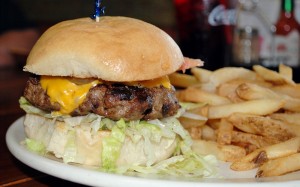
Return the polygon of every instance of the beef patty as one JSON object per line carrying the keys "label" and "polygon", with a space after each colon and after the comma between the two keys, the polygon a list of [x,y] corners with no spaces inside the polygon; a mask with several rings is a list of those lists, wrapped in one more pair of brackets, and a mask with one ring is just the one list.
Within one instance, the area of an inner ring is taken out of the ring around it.
{"label": "beef patty", "polygon": [[[180,107],[176,98],[174,88],[168,89],[162,86],[150,88],[134,86],[129,86],[122,84],[100,84],[90,89],[83,103],[71,113],[71,116],[78,116],[85,115],[89,113],[93,113],[115,120],[121,119],[122,118],[126,120],[137,120],[141,119],[145,120],[158,119],[175,115]],[[41,109],[49,112],[52,111],[60,111],[60,103],[51,103],[49,97],[46,92],[42,87],[39,81],[39,78],[31,77],[27,82],[24,93],[24,97],[33,105]]]}

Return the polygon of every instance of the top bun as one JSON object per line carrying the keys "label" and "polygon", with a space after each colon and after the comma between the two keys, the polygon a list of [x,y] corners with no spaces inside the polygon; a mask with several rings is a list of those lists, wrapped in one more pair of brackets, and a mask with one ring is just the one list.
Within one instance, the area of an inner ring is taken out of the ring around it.
{"label": "top bun", "polygon": [[148,23],[136,19],[125,17],[115,17],[103,16],[98,23],[90,18],[83,18],[61,22],[51,27],[42,35],[33,48],[28,57],[24,70],[39,75],[62,76],[70,76],[80,78],[97,78],[109,81],[116,81],[120,82],[148,80],[160,77],[174,72],[183,64],[183,56],[181,51],[177,44],[170,36],[160,29]]}

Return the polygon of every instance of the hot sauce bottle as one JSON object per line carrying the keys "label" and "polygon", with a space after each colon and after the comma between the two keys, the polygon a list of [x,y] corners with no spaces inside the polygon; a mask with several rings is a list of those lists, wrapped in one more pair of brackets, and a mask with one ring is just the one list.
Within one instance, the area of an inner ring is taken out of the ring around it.
{"label": "hot sauce bottle", "polygon": [[281,9],[280,13],[279,18],[276,24],[275,43],[274,49],[275,53],[274,54],[275,58],[273,62],[274,67],[278,66],[281,63],[290,66],[294,68],[300,68],[300,32],[299,25],[294,15],[294,0],[281,0]]}

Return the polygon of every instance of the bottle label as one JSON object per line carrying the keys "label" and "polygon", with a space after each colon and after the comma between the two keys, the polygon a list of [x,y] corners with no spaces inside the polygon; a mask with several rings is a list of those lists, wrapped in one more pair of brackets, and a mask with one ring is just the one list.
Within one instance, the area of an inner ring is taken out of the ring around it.
{"label": "bottle label", "polygon": [[235,25],[236,23],[236,10],[234,9],[226,9],[226,7],[222,4],[220,4],[213,9],[209,15],[208,20],[209,24],[212,26],[229,25]]}
{"label": "bottle label", "polygon": [[277,66],[282,63],[283,64],[293,67],[297,67],[300,65],[299,58],[300,47],[299,49],[300,42],[300,39],[299,32],[296,30],[294,30],[287,35],[286,36],[278,35],[275,36],[275,56],[274,65]]}

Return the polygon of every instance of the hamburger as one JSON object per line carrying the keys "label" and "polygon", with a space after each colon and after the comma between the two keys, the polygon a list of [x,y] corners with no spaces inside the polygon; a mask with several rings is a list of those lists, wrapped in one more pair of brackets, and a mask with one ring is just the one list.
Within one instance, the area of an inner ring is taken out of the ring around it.
{"label": "hamburger", "polygon": [[24,70],[32,74],[27,83],[23,95],[20,99],[20,105],[26,112],[24,123],[26,138],[26,143],[29,148],[42,154],[51,154],[67,163],[75,163],[100,167],[112,171],[122,167],[141,166],[150,166],[170,158],[176,152],[183,141],[188,148],[190,139],[188,134],[176,119],[182,110],[175,95],[175,90],[168,79],[168,75],[178,70],[201,64],[200,60],[195,60],[184,58],[178,46],[170,36],[160,29],[148,23],[132,18],[102,16],[99,22],[86,18],[64,21],[57,24],[46,30],[34,46],[28,57]]}

